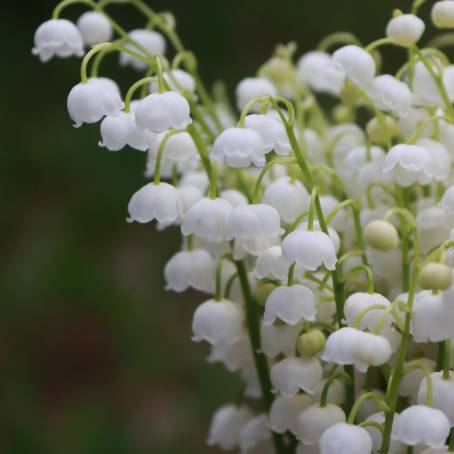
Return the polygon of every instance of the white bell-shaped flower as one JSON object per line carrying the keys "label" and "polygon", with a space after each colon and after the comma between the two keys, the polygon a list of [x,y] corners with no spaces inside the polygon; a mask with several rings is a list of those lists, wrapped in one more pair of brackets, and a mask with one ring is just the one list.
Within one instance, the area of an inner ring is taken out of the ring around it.
{"label": "white bell-shaped flower", "polygon": [[243,406],[239,407],[229,404],[217,409],[213,416],[210,426],[207,444],[210,446],[218,445],[222,450],[231,450],[238,446],[239,446],[240,434],[243,427],[252,416],[251,412],[248,408]]}
{"label": "white bell-shaped flower", "polygon": [[391,19],[387,24],[386,33],[387,37],[393,40],[397,44],[406,47],[410,47],[419,41],[425,29],[425,23],[417,16],[413,14],[403,14]]}
{"label": "white bell-shaped flower", "polygon": [[372,454],[372,440],[368,432],[362,427],[342,422],[340,422],[328,428],[323,434],[320,439],[320,454]]}
{"label": "white bell-shaped flower", "polygon": [[291,262],[296,262],[308,271],[316,271],[320,266],[324,265],[327,270],[335,270],[337,258],[335,246],[330,236],[320,231],[307,231],[298,229],[287,236],[282,243],[282,249],[284,257]]}
{"label": "white bell-shaped flower", "polygon": [[36,31],[34,37],[34,46],[32,50],[33,55],[38,55],[42,63],[46,62],[55,56],[63,58],[66,58],[74,55],[80,57],[84,56],[83,45],[83,40],[81,35],[75,24],[68,20],[64,19],[51,19],[40,25]]}
{"label": "white bell-shaped flower", "polygon": [[181,227],[182,234],[186,236],[194,234],[205,240],[213,242],[222,242],[228,238],[228,225],[231,213],[233,209],[232,205],[225,200],[220,198],[214,199],[204,197],[189,209],[184,218]]}
{"label": "white bell-shaped flower", "polygon": [[313,404],[314,399],[306,394],[298,394],[290,397],[277,396],[273,402],[269,414],[269,423],[270,427],[273,432],[282,433],[289,431],[296,435],[297,435],[299,427],[298,416],[303,410]]}
{"label": "white bell-shaped flower", "polygon": [[448,419],[442,411],[422,405],[415,405],[406,408],[401,414],[396,424],[393,425],[392,438],[401,442],[409,446],[414,446],[421,444],[428,446],[432,448],[441,449],[444,447],[450,432],[450,424]]}
{"label": "white bell-shaped flower", "polygon": [[313,91],[318,92],[327,93],[335,96],[339,95],[343,86],[345,78],[345,73],[338,68],[332,65],[331,56],[325,52],[319,51],[312,51],[303,55],[299,60],[297,65],[298,75],[300,79],[310,87]]}
{"label": "white bell-shaped flower", "polygon": [[273,365],[270,371],[270,376],[274,391],[286,397],[291,397],[302,391],[310,395],[314,395],[318,389],[322,376],[322,367],[319,360],[315,358],[306,359],[298,357],[288,357]]}
{"label": "white bell-shaped flower", "polygon": [[206,172],[202,171],[193,170],[185,173],[182,176],[180,180],[180,186],[188,185],[195,186],[204,194],[207,190],[209,185],[209,181]]}
{"label": "white bell-shaped flower", "polygon": [[431,15],[432,21],[436,27],[441,28],[454,28],[454,4],[449,0],[442,0],[434,3],[432,8]]}
{"label": "white bell-shaped flower", "polygon": [[227,201],[234,207],[241,205],[246,205],[248,204],[248,200],[244,194],[238,190],[234,189],[225,189],[220,192],[220,198],[222,198]]}
{"label": "white bell-shaped flower", "polygon": [[[424,371],[420,368],[414,368],[405,373],[400,383],[399,390],[399,394],[405,397],[409,397],[413,403],[417,403],[417,398],[421,382],[425,376]],[[432,360],[428,358],[419,358],[418,361],[422,362],[427,370],[432,371],[435,369],[436,363]]]}
{"label": "white bell-shaped flower", "polygon": [[[194,93],[196,88],[196,84],[194,79],[191,74],[186,71],[179,69],[174,69],[168,72],[164,72],[163,75],[165,81],[169,87],[171,91],[180,92],[185,92]],[[156,78],[150,83],[150,92],[153,93],[159,92],[159,86],[158,82]]]}
{"label": "white bell-shaped flower", "polygon": [[411,106],[412,100],[412,94],[407,84],[388,74],[384,74],[373,78],[369,87],[368,92],[370,97],[378,109],[389,112],[395,113],[399,116],[404,116]]}
{"label": "white bell-shaped flower", "polygon": [[[197,160],[198,158],[198,154],[197,149],[191,136],[187,132],[183,131],[172,135],[168,138],[164,146],[163,155],[163,159],[171,162],[171,165],[177,164],[182,161]],[[166,135],[166,133],[161,133],[156,138],[152,146],[154,152],[157,153],[162,142]]]}
{"label": "white bell-shaped flower", "polygon": [[[349,326],[353,325],[358,315],[364,310],[371,306],[379,304],[385,306],[385,308],[390,306],[391,302],[384,296],[378,293],[373,293],[371,294],[363,292],[357,292],[350,295],[345,302],[344,309],[344,313]],[[360,329],[368,329],[370,332],[374,330],[375,326],[382,316],[384,309],[374,309],[367,312],[361,320]],[[385,319],[385,326],[389,327],[394,319],[390,316]]]}
{"label": "white bell-shaped flower", "polygon": [[216,138],[211,151],[210,157],[215,160],[224,160],[229,166],[239,168],[248,167],[252,164],[258,167],[262,167],[265,163],[265,155],[266,151],[262,136],[253,129],[233,127],[225,130]]}
{"label": "white bell-shaped flower", "polygon": [[376,67],[374,60],[370,53],[355,45],[346,45],[335,51],[332,57],[332,61],[336,68],[344,72],[348,78],[355,84],[362,88],[366,88],[371,82],[375,75]]}
{"label": "white bell-shaped flower", "polygon": [[163,93],[153,93],[145,97],[138,105],[135,112],[136,120],[139,127],[155,133],[161,133],[166,131],[171,128],[184,130],[192,121],[190,114],[190,108],[186,99],[178,93],[170,91]]}
{"label": "white bell-shaped flower", "polygon": [[197,249],[189,251],[181,251],[174,255],[166,264],[164,270],[164,274],[166,282],[166,289],[181,293],[190,287],[203,292],[210,292],[213,288],[215,263],[211,255],[206,251],[202,249]]}
{"label": "white bell-shaped flower", "polygon": [[181,213],[181,204],[179,194],[176,188],[170,184],[162,182],[158,184],[149,183],[144,186],[133,194],[128,205],[128,209],[129,215],[128,222],[132,222],[147,223],[155,219],[160,223],[171,224],[177,220]]}
{"label": "white bell-shaped flower", "polygon": [[124,106],[118,87],[112,80],[105,78],[90,78],[87,83],[80,83],[73,87],[70,92],[67,99],[67,106],[69,114],[75,123],[75,127],[79,127],[84,123],[95,123],[102,119],[105,115],[118,115]]}
{"label": "white bell-shaped flower", "polygon": [[149,131],[143,130],[138,127],[135,121],[135,116],[133,112],[126,113],[122,111],[116,115],[110,115],[105,117],[101,123],[100,129],[102,140],[99,145],[106,148],[111,151],[119,151],[127,145],[140,151],[146,151],[152,145],[156,138],[154,134]]}
{"label": "white bell-shaped flower", "polygon": [[278,211],[283,222],[290,224],[296,220],[299,215],[300,215],[309,208],[309,195],[306,189],[301,182],[297,180],[293,181],[290,177],[281,177],[268,186],[262,198],[262,202],[272,206]]}
{"label": "white bell-shaped flower", "polygon": [[407,187],[415,183],[419,183],[423,185],[430,183],[433,177],[433,170],[432,172],[433,162],[431,156],[422,146],[403,144],[399,144],[392,147],[387,154],[383,166],[383,173],[391,179],[395,183],[403,187]]}
{"label": "white bell-shaped flower", "polygon": [[437,181],[445,181],[449,177],[451,170],[452,158],[449,153],[446,147],[440,142],[427,138],[423,138],[418,140],[416,145],[422,147],[428,152],[431,157],[432,161],[431,171],[433,178]]}
{"label": "white bell-shaped flower", "polygon": [[[156,54],[163,55],[166,49],[166,43],[164,38],[159,32],[143,29],[137,29],[128,33],[130,38],[137,43],[149,53],[148,57]],[[147,68],[147,64],[145,62],[138,58],[123,51],[120,55],[120,66],[130,66],[139,71],[143,71]],[[133,44],[126,44],[125,47],[138,53],[145,56],[143,50],[138,48]]]}
{"label": "white bell-shaped flower", "polygon": [[253,364],[253,358],[250,341],[246,331],[240,339],[232,344],[225,344],[211,345],[210,352],[207,361],[211,363],[221,362],[229,372],[237,372],[242,370],[252,364]]}
{"label": "white bell-shaped flower", "polygon": [[318,402],[317,403],[305,409],[298,417],[299,427],[298,437],[304,445],[318,445],[321,436],[327,429],[335,424],[345,422],[346,418],[344,411],[339,406],[328,404],[322,408]]}
{"label": "white bell-shaped flower", "polygon": [[266,302],[263,318],[265,325],[272,325],[278,318],[287,324],[293,326],[304,320],[311,321],[315,320],[315,314],[314,295],[312,291],[303,285],[293,285],[289,287],[285,286],[278,287],[271,292]]}
{"label": "white bell-shaped flower", "polygon": [[280,280],[284,280],[288,276],[289,264],[287,260],[285,260],[282,254],[282,250],[280,246],[272,246],[258,255],[255,265],[254,272],[255,276],[260,279],[269,278],[274,278]]}
{"label": "white bell-shaped flower", "polygon": [[416,218],[416,223],[418,231],[420,246],[422,252],[427,252],[439,245],[448,238],[451,227],[454,225],[454,216],[447,210],[440,206],[433,206],[433,205],[428,208],[420,210]]}
{"label": "white bell-shaped flower", "polygon": [[[343,160],[338,163],[340,164],[336,168],[345,178],[346,182],[358,175],[364,167],[369,162],[383,161],[385,157],[385,152],[382,148],[373,145],[367,148],[364,144],[353,148],[348,153]],[[330,209],[334,209],[339,204],[338,200],[331,197],[334,201],[333,204],[336,204]],[[328,215],[330,210],[327,208],[326,212]]]}
{"label": "white bell-shaped flower", "polygon": [[262,322],[261,329],[261,349],[268,357],[273,358],[283,353],[286,356],[295,356],[296,343],[302,329],[302,325],[298,324],[293,326],[285,325],[267,325]]}
{"label": "white bell-shaped flower", "polygon": [[453,186],[449,186],[445,191],[440,202],[440,207],[442,208],[450,214],[454,214],[454,184]]}
{"label": "white bell-shaped flower", "polygon": [[244,426],[241,431],[240,436],[240,446],[242,454],[247,454],[252,449],[260,446],[263,442],[271,439],[271,434],[270,430],[268,426],[268,414],[261,414],[250,419]]}
{"label": "white bell-shaped flower", "polygon": [[113,32],[112,26],[111,24],[104,14],[96,11],[89,11],[82,14],[77,21],[77,26],[83,39],[85,45],[89,46],[101,43],[109,42],[112,40]]}
{"label": "white bell-shaped flower", "polygon": [[198,306],[193,316],[192,327],[193,335],[192,340],[198,342],[205,341],[212,345],[227,345],[235,343],[242,337],[244,315],[240,305],[231,301],[223,299],[222,301],[209,300]]}
{"label": "white bell-shaped flower", "polygon": [[[443,99],[434,80],[432,75],[422,62],[419,61],[414,64],[414,71],[412,87],[413,93],[413,103],[415,106],[434,107],[443,105]],[[442,63],[438,61],[437,68]],[[436,73],[440,71],[438,69],[434,69]]]}
{"label": "white bell-shaped flower", "polygon": [[355,365],[360,372],[366,372],[369,366],[379,366],[387,363],[391,356],[392,350],[390,343],[385,337],[372,334],[348,327],[344,327],[334,332],[328,337],[322,359],[325,361],[342,365],[351,364]]}
{"label": "white bell-shaped flower", "polygon": [[280,120],[273,115],[269,114],[262,115],[256,114],[250,114],[245,117],[244,126],[257,132],[262,138],[266,152],[273,150],[278,154],[282,156],[286,156],[289,154],[291,147],[284,126]]}
{"label": "white bell-shaped flower", "polygon": [[277,237],[281,232],[279,214],[276,209],[269,205],[265,204],[249,204],[247,205],[241,205],[233,208],[230,218],[228,230],[229,234],[229,238],[242,239],[250,239],[259,237],[272,238]]}
{"label": "white bell-shaped flower", "polygon": [[454,306],[449,298],[443,297],[443,292],[433,293],[430,289],[416,293],[412,314],[411,334],[416,342],[439,342],[450,338],[454,338]]}
{"label": "white bell-shaped flower", "polygon": [[[432,382],[432,407],[443,412],[449,420],[451,427],[454,427],[454,373],[450,371],[448,379],[443,378],[443,372],[436,372],[431,374]],[[421,381],[417,398],[419,404],[425,404],[427,397],[427,380],[425,376]]]}
{"label": "white bell-shaped flower", "polygon": [[275,86],[268,79],[262,78],[254,78],[250,77],[244,79],[237,85],[236,90],[236,97],[238,109],[241,110],[245,107],[248,102],[257,97],[264,96],[273,96],[277,95],[277,90]]}

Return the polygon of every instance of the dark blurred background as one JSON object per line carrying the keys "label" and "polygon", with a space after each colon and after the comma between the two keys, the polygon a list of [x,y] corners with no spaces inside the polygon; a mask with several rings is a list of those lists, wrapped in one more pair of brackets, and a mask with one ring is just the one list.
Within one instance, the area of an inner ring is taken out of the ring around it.
{"label": "dark blurred background", "polygon": [[[239,388],[238,380],[217,366],[205,364],[206,347],[190,342],[191,312],[204,296],[192,294],[179,295],[163,292],[162,267],[168,257],[178,249],[180,240],[176,229],[157,234],[153,225],[126,224],[126,206],[131,195],[143,184],[144,154],[130,150],[112,154],[98,147],[98,126],[74,130],[66,112],[66,97],[70,88],[79,81],[79,60],[54,60],[43,66],[31,53],[34,30],[50,16],[55,1],[32,0],[3,4],[0,20],[1,140],[0,180],[1,184],[0,369],[0,452],[8,454],[167,454],[177,452],[191,454],[208,452],[205,441],[209,419],[214,408],[234,398]],[[170,10],[175,14],[182,39],[199,57],[201,73],[208,83],[222,77],[231,91],[241,78],[253,75],[279,42],[298,41],[300,52],[314,46],[325,34],[348,29],[367,42],[382,36],[392,8],[409,8],[410,1],[375,0],[281,0],[277,2],[258,0],[159,0],[149,4],[158,10]],[[112,6],[109,11],[128,29],[143,26],[143,20],[129,7]],[[119,69],[113,59],[102,68],[125,87],[139,77],[136,72]],[[397,49],[387,53],[392,69],[403,54]],[[76,19],[83,9],[73,6],[65,16]]]}

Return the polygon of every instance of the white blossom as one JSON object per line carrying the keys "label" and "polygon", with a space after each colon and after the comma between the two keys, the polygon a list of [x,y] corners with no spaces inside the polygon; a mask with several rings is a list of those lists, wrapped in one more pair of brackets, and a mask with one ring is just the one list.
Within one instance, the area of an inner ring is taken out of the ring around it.
{"label": "white blossom", "polygon": [[41,62],[46,62],[55,56],[62,58],[66,58],[74,55],[79,57],[83,56],[83,39],[78,29],[71,21],[64,19],[51,19],[40,25],[36,31],[34,37],[34,46],[32,50],[33,55],[39,56]]}

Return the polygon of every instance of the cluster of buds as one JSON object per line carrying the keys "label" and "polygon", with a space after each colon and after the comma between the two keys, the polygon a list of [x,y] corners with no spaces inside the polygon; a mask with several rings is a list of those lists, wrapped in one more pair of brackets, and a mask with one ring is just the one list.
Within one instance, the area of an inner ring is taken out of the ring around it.
{"label": "cluster of buds", "polygon": [[[322,40],[316,51],[306,52],[294,63],[295,45],[278,46],[273,56],[256,73],[237,84],[235,110],[220,84],[210,94],[201,81],[194,55],[184,47],[175,30],[175,19],[168,13],[157,13],[141,0],[123,0],[144,15],[145,28],[127,31],[107,13],[108,5],[119,0],[64,0],[55,8],[53,18],[36,29],[34,53],[44,62],[54,57],[82,56],[81,82],[70,90],[66,106],[75,126],[100,122],[100,146],[115,152],[128,147],[146,153],[145,184],[133,194],[128,206],[128,222],[148,223],[155,221],[159,230],[171,227],[181,232],[181,248],[165,265],[166,289],[179,293],[191,288],[207,298],[195,310],[192,323],[193,341],[209,344],[208,362],[221,362],[229,372],[241,375],[244,383],[238,402],[225,404],[214,413],[207,443],[245,453],[351,454],[454,453],[454,376],[451,365],[454,330],[454,173],[454,68],[441,48],[454,44],[451,33],[437,35],[426,48],[420,45],[426,25],[417,15],[426,0],[415,0],[410,13],[395,11],[386,27],[386,36],[364,47],[352,34],[336,33]],[[103,58],[118,51],[120,66],[130,66],[143,75],[123,95],[114,80],[98,75]],[[380,74],[382,56],[378,48],[387,45],[403,48],[408,58],[396,74]],[[441,0],[432,6],[432,21],[437,28],[454,28],[454,0]],[[80,3],[90,8],[74,23],[60,17],[67,7]],[[322,106],[316,95],[328,95],[336,105],[330,111]],[[358,109],[369,119],[356,124]],[[175,48],[173,57],[166,56],[168,46]]]}

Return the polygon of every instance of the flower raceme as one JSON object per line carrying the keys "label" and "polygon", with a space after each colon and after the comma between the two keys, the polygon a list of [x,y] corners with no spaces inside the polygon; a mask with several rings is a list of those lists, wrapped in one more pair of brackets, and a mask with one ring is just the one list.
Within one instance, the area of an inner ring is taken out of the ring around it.
{"label": "flower raceme", "polygon": [[[213,414],[207,444],[243,453],[310,454],[390,454],[404,452],[445,453],[454,451],[454,381],[451,363],[454,337],[454,171],[454,67],[442,48],[453,43],[451,34],[436,37],[425,47],[426,25],[418,15],[422,0],[416,0],[409,12],[394,11],[381,38],[364,47],[354,35],[338,32],[321,41],[316,50],[307,51],[294,62],[295,44],[281,45],[258,70],[256,77],[244,77],[236,86],[234,102],[230,103],[220,85],[212,92],[204,86],[195,56],[183,46],[171,13],[157,13],[141,0],[124,0],[146,16],[147,28],[128,31],[104,10],[105,2],[81,2],[89,8],[74,23],[62,17],[72,1],[62,1],[55,9],[52,18],[36,28],[32,53],[45,63],[54,58],[82,57],[81,81],[70,90],[67,100],[68,113],[75,126],[99,123],[100,147],[111,152],[130,149],[146,152],[145,180],[130,198],[127,221],[142,224],[155,221],[158,231],[172,226],[181,232],[181,245],[164,267],[166,290],[180,293],[190,289],[204,294],[205,301],[195,308],[192,323],[193,341],[209,344],[208,362],[219,362],[244,382],[236,404],[225,403]],[[120,65],[131,67],[143,75],[124,94],[110,75],[99,74],[104,56],[118,51]],[[454,1],[443,0],[433,3],[431,17],[436,28],[454,29]],[[388,45],[405,48],[407,57],[394,72],[382,73]],[[330,97],[334,108],[328,113],[319,92]]]}

